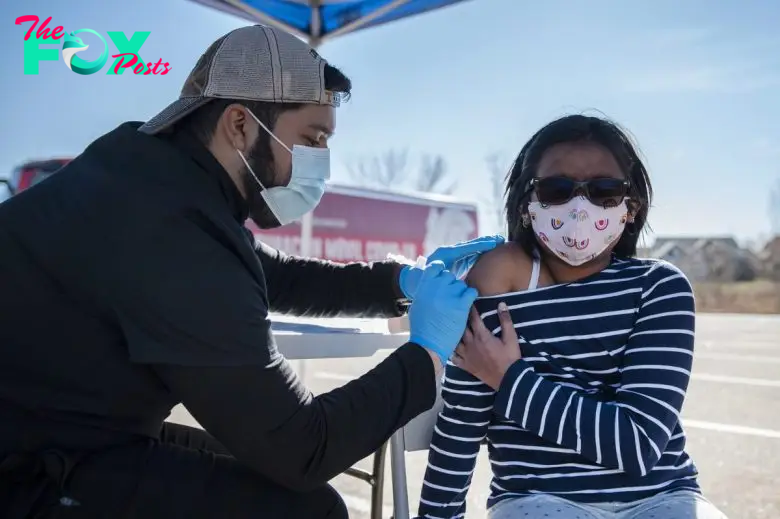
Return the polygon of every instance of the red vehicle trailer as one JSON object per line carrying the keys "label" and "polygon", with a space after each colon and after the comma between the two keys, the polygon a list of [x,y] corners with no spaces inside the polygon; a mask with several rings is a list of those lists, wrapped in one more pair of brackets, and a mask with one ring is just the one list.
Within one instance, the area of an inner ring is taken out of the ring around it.
{"label": "red vehicle trailer", "polygon": [[52,158],[27,162],[14,169],[9,178],[0,180],[0,183],[5,183],[8,189],[9,194],[13,195],[22,191],[44,180],[70,161],[70,158]]}
{"label": "red vehicle trailer", "polygon": [[[333,184],[329,184],[323,199],[313,212],[311,238],[307,255],[340,262],[381,260],[386,258],[388,253],[399,254],[415,260],[418,255],[427,255],[439,246],[475,238],[478,236],[477,206],[447,196],[435,195],[414,195]],[[276,229],[261,230],[248,221],[248,226],[260,241],[291,254],[300,254],[304,251],[301,224],[295,223]]]}

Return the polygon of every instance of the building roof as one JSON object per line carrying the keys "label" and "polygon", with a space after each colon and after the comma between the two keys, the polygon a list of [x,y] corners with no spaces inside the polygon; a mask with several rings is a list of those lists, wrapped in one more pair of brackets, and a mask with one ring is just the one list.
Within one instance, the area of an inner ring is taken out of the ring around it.
{"label": "building roof", "polygon": [[695,248],[700,248],[709,243],[716,243],[726,245],[733,248],[738,249],[739,245],[733,236],[658,236],[655,241],[652,248],[656,250],[667,243],[673,242],[684,249]]}
{"label": "building roof", "polygon": [[652,248],[650,253],[651,257],[658,258],[663,258],[669,254],[675,249],[679,249],[684,252],[686,248],[682,246],[675,241],[667,241],[662,244],[658,247]]}

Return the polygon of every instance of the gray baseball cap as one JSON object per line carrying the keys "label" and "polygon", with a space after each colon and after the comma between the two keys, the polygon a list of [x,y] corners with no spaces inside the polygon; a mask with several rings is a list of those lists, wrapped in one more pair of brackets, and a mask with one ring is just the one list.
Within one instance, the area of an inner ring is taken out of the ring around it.
{"label": "gray baseball cap", "polygon": [[278,103],[309,103],[335,106],[339,105],[339,96],[325,89],[324,72],[326,61],[309,45],[294,35],[273,27],[262,25],[254,25],[233,30],[213,43],[200,58],[186,80],[178,99],[140,127],[139,131],[152,134],[165,130],[187,115],[212,100],[221,98]]}

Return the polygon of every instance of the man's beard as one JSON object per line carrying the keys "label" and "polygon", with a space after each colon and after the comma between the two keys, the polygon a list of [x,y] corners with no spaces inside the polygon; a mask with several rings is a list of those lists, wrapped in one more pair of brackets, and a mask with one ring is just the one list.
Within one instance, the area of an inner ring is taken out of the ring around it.
{"label": "man's beard", "polygon": [[248,155],[247,160],[255,173],[257,180],[245,166],[241,173],[246,199],[249,209],[249,216],[258,227],[262,229],[280,228],[281,224],[261,195],[263,188],[258,182],[259,180],[266,189],[273,187],[274,181],[273,161],[265,159],[270,155],[270,149],[267,154],[261,153],[257,141]]}

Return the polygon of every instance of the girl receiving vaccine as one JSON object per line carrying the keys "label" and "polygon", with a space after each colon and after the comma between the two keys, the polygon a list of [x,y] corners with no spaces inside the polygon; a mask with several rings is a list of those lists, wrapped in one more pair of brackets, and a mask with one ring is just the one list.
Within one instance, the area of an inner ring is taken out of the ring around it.
{"label": "girl receiving vaccine", "polygon": [[[696,466],[686,451],[686,436],[679,419],[691,373],[694,342],[695,302],[690,284],[682,272],[665,261],[635,258],[637,242],[645,224],[653,193],[649,177],[629,138],[615,124],[599,118],[578,115],[559,118],[538,131],[521,150],[507,178],[506,203],[510,242],[480,257],[467,274],[467,282],[481,293],[460,346],[446,369],[442,395],[445,404],[436,425],[420,500],[419,517],[458,518],[465,516],[467,494],[480,445],[486,441],[493,475],[487,506],[490,519],[726,519],[722,513],[701,494]],[[493,355],[477,355],[471,347],[477,343],[491,343]]]}

